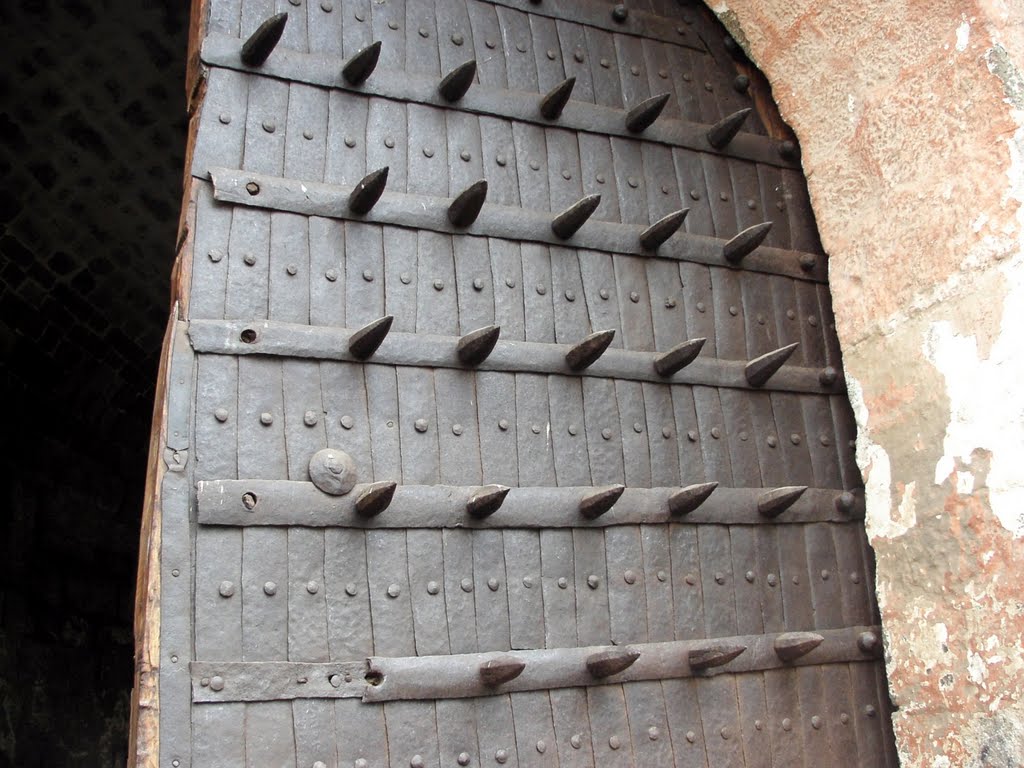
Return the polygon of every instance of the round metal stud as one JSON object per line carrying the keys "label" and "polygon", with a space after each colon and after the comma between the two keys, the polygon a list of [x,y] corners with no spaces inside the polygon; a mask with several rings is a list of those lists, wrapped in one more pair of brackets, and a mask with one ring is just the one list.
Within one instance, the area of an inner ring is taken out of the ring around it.
{"label": "round metal stud", "polygon": [[668,577],[667,574],[664,570],[659,570],[656,575],[657,580],[660,582],[666,582]]}
{"label": "round metal stud", "polygon": [[423,433],[427,432],[428,426],[428,422],[424,419],[421,418],[414,421],[414,428],[416,432]]}
{"label": "round metal stud", "polygon": [[687,585],[694,586],[696,583],[696,577],[692,574],[687,574],[684,578],[684,580]]}
{"label": "round metal stud", "polygon": [[460,587],[463,592],[467,593],[471,593],[473,590],[473,583],[471,579],[467,577],[462,579],[460,583]]}
{"label": "round metal stud", "polygon": [[227,125],[231,123],[232,118],[230,114],[226,113],[221,113],[218,119],[222,124]]}
{"label": "round metal stud", "polygon": [[698,433],[694,430],[688,430],[687,437],[690,442],[697,442],[698,438]]}
{"label": "round metal stud", "polygon": [[171,573],[173,577],[178,577],[180,574],[180,570],[178,569],[173,569]]}
{"label": "round metal stud", "polygon": [[516,284],[516,280],[511,277],[507,277],[504,282],[508,288],[515,288]]}
{"label": "round metal stud", "polygon": [[211,676],[209,685],[210,689],[214,691],[219,691],[223,690],[225,684],[223,679],[220,675],[216,675],[212,677]]}
{"label": "round metal stud", "polygon": [[869,704],[864,707],[863,710],[864,715],[869,718],[873,718],[877,716],[877,711],[874,706]]}
{"label": "round metal stud", "polygon": [[592,574],[587,576],[587,584],[590,589],[597,589],[600,584],[600,578],[596,575]]}
{"label": "round metal stud", "polygon": [[766,579],[767,584],[772,587],[776,586],[778,582],[778,578],[774,573],[769,573]]}
{"label": "round metal stud", "polygon": [[350,597],[356,596],[357,592],[357,588],[354,583],[348,582],[344,589],[345,593]]}
{"label": "round metal stud", "polygon": [[670,427],[667,426],[662,428],[661,432],[663,439],[670,439],[672,436],[672,431]]}
{"label": "round metal stud", "polygon": [[456,436],[462,436],[464,429],[461,424],[454,424],[451,429],[453,434]]}
{"label": "round metal stud", "polygon": [[221,423],[226,422],[229,416],[228,411],[223,408],[219,408],[214,411],[214,416],[217,421]]}
{"label": "round metal stud", "polygon": [[357,143],[355,138],[351,137],[345,137],[344,142],[345,146],[349,148],[354,148]]}
{"label": "round metal stud", "polygon": [[633,585],[636,581],[636,575],[634,571],[630,570],[626,570],[623,575],[623,578],[626,584]]}
{"label": "round metal stud", "polygon": [[393,583],[388,586],[387,591],[387,595],[391,598],[396,598],[400,595],[401,591],[400,587],[397,583]]}
{"label": "round metal stud", "polygon": [[426,591],[431,595],[435,595],[439,594],[440,588],[438,582],[432,580],[427,583],[426,587]]}
{"label": "round metal stud", "polygon": [[462,150],[460,153],[460,157],[463,161],[468,162],[472,159],[471,153],[467,150]]}
{"label": "round metal stud", "polygon": [[845,725],[849,723],[849,717],[848,713],[844,712],[843,711],[840,715],[840,722]]}
{"label": "round metal stud", "polygon": [[621,748],[622,744],[620,738],[616,735],[612,735],[608,741],[609,747],[613,750],[617,750]]}
{"label": "round metal stud", "polygon": [[738,314],[738,309],[735,305],[730,305],[728,309],[730,315],[733,316],[737,316]]}
{"label": "round metal stud", "polygon": [[599,62],[599,63],[601,67],[606,69],[610,67],[610,63],[608,59],[606,58],[601,58]]}
{"label": "round metal stud", "polygon": [[633,188],[637,188],[639,185],[639,181],[634,177],[631,176],[627,178],[627,183],[629,187]]}
{"label": "round metal stud", "polygon": [[508,752],[503,749],[498,749],[495,753],[495,761],[500,764],[506,763],[508,759]]}
{"label": "round metal stud", "polygon": [[649,727],[647,732],[648,736],[651,741],[657,741],[660,736],[660,730],[655,726]]}
{"label": "round metal stud", "polygon": [[229,598],[235,594],[235,586],[233,582],[226,580],[220,583],[218,590],[220,595],[225,598]]}
{"label": "round metal stud", "polygon": [[311,580],[306,583],[306,589],[309,594],[314,595],[318,593],[320,588],[320,584],[315,580]]}
{"label": "round metal stud", "polygon": [[270,133],[274,133],[276,129],[276,123],[271,120],[264,120],[262,123],[262,127],[265,132]]}
{"label": "round metal stud", "polygon": [[567,430],[569,435],[574,436],[578,435],[578,427],[574,424],[570,424]]}
{"label": "round metal stud", "polygon": [[628,8],[623,4],[618,4],[613,7],[611,14],[613,19],[617,22],[622,23],[626,21],[628,17]]}
{"label": "round metal stud", "polygon": [[258,195],[260,191],[259,185],[255,182],[248,182],[245,187],[247,192],[252,196]]}
{"label": "round metal stud", "polygon": [[731,732],[727,726],[723,726],[720,730],[720,735],[723,740],[728,740],[731,736]]}
{"label": "round metal stud", "polygon": [[535,288],[537,294],[542,296],[546,294],[547,290],[546,286],[542,284],[538,284]]}
{"label": "round metal stud", "polygon": [[332,268],[326,271],[324,276],[329,282],[333,282],[337,281],[338,277],[338,272],[336,269]]}
{"label": "round metal stud", "polygon": [[687,741],[691,744],[695,743],[696,739],[696,734],[691,730],[686,733],[685,737]]}
{"label": "round metal stud", "polygon": [[767,445],[771,448],[775,448],[778,443],[777,438],[773,436],[769,436],[766,440]]}
{"label": "round metal stud", "polygon": [[522,580],[523,586],[526,588],[530,588],[534,585],[534,581],[533,577],[529,576],[524,576]]}
{"label": "round metal stud", "polygon": [[822,725],[822,720],[820,716],[814,715],[811,719],[811,723],[812,727],[816,730],[820,729]]}
{"label": "round metal stud", "polygon": [[716,426],[711,429],[711,436],[715,439],[719,439],[722,433],[720,428]]}
{"label": "round metal stud", "polygon": [[699,301],[696,306],[698,312],[703,313],[706,311],[706,306],[704,302],[700,301]]}
{"label": "round metal stud", "polygon": [[[424,760],[420,754],[415,754],[411,759],[409,764],[411,768],[425,768],[425,764]],[[425,30],[421,30],[421,32],[425,32]]]}
{"label": "round metal stud", "polygon": [[509,428],[509,423],[506,419],[502,419],[498,421],[498,426],[501,431],[507,431]]}
{"label": "round metal stud", "polygon": [[493,592],[497,591],[500,585],[498,579],[490,577],[487,582],[488,589]]}
{"label": "round metal stud", "polygon": [[789,732],[792,728],[792,722],[790,718],[784,718],[782,721],[782,726],[783,730]]}
{"label": "round metal stud", "polygon": [[457,757],[457,761],[458,765],[463,766],[468,766],[470,763],[470,755],[466,752],[461,752]]}
{"label": "round metal stud", "polygon": [[753,571],[748,570],[745,574],[745,580],[749,583],[753,583],[755,579],[755,575]]}
{"label": "round metal stud", "polygon": [[567,579],[564,577],[559,577],[557,581],[557,586],[561,589],[566,589],[568,585]]}
{"label": "round metal stud", "polygon": [[367,282],[373,282],[375,278],[374,273],[368,269],[363,271],[362,278]]}
{"label": "round metal stud", "polygon": [[580,749],[582,745],[582,739],[580,734],[573,734],[570,738],[570,746],[574,749]]}
{"label": "round metal stud", "polygon": [[545,740],[537,740],[535,747],[538,753],[542,754],[546,752],[547,746]]}
{"label": "round metal stud", "polygon": [[484,287],[484,281],[480,278],[475,278],[472,283],[472,286],[475,291],[482,291]]}
{"label": "round metal stud", "polygon": [[633,429],[635,433],[640,434],[643,432],[643,426],[640,422],[635,422],[633,425]]}
{"label": "round metal stud", "polygon": [[340,423],[344,429],[349,430],[353,428],[354,424],[354,420],[352,416],[348,415],[341,416]]}
{"label": "round metal stud", "polygon": [[276,583],[272,581],[267,581],[263,586],[264,593],[268,596],[272,596],[276,595],[278,587]]}
{"label": "round metal stud", "polygon": [[256,258],[252,253],[248,253],[243,256],[243,260],[244,264],[251,267],[256,264]]}
{"label": "round metal stud", "polygon": [[533,424],[532,426],[531,424],[531,432],[535,435],[539,435],[541,431],[541,427],[537,424]]}
{"label": "round metal stud", "polygon": [[601,433],[603,440],[610,440],[612,436],[612,431],[608,428],[604,428]]}
{"label": "round metal stud", "polygon": [[218,263],[223,259],[224,253],[221,249],[215,248],[208,251],[208,257],[211,262]]}
{"label": "round metal stud", "polygon": [[458,46],[462,46],[464,43],[464,36],[458,33],[456,33],[451,36],[451,41],[454,45]]}
{"label": "round metal stud", "polygon": [[529,162],[529,166],[532,170],[537,171],[539,170],[540,166],[539,162],[535,160],[530,160]]}
{"label": "round metal stud", "polygon": [[496,164],[501,167],[505,167],[507,163],[507,157],[503,154],[497,154],[495,160]]}
{"label": "round metal stud", "polygon": [[725,577],[724,573],[720,572],[716,572],[714,576],[714,580],[718,585],[724,585],[725,581]]}
{"label": "round metal stud", "polygon": [[247,492],[243,494],[242,499],[243,506],[248,510],[253,510],[256,506],[258,502],[258,497],[253,492]]}
{"label": "round metal stud", "polygon": [[303,419],[304,424],[309,427],[315,426],[318,422],[318,416],[315,412],[311,410],[307,410],[304,414]]}
{"label": "round metal stud", "polygon": [[608,300],[610,295],[609,291],[605,288],[599,289],[599,295],[602,300]]}
{"label": "round metal stud", "polygon": [[336,449],[327,448],[319,451],[311,457],[308,468],[310,479],[319,490],[330,495],[339,496],[349,493],[357,482],[357,472],[355,462],[349,454]]}
{"label": "round metal stud", "polygon": [[260,416],[260,420],[261,424],[265,426],[269,426],[273,424],[273,415],[269,412],[262,412]]}
{"label": "round metal stud", "polygon": [[801,436],[795,432],[790,435],[790,440],[793,445],[800,445],[802,440]]}
{"label": "round metal stud", "polygon": [[640,297],[638,293],[634,291],[632,292],[631,292],[629,297],[631,302],[634,303],[638,303],[640,299]]}
{"label": "round metal stud", "polygon": [[546,56],[549,60],[554,61],[556,57],[556,54],[554,50],[550,49],[549,48],[546,52]]}

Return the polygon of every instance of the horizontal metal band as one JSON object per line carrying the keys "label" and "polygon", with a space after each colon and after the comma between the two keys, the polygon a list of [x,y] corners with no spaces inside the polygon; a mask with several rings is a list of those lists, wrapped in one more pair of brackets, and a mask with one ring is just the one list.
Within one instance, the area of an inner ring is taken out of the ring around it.
{"label": "horizontal metal band", "polygon": [[[745,389],[752,389],[744,374],[746,362],[699,357],[672,377],[661,377],[654,369],[655,353],[608,348],[597,361],[581,371],[572,371],[564,358],[571,345],[516,341],[498,341],[490,354],[482,363],[470,367],[460,362],[455,351],[459,337],[391,332],[369,360],[361,361],[349,351],[349,340],[356,331],[352,329],[261,321],[192,320],[189,329],[191,342],[196,352],[229,355],[264,355],[371,363],[396,366],[410,366],[599,377],[662,383]],[[830,387],[819,382],[819,369],[783,365],[761,390],[819,394],[840,394],[846,384],[841,374]]]}
{"label": "horizontal metal band", "polygon": [[[784,662],[775,645],[786,633],[612,646],[601,646],[396,658],[373,657],[363,661],[312,663],[282,662],[192,662],[193,702],[212,702],[287,700],[303,698],[359,698],[368,703],[404,700],[428,700],[474,697],[521,691],[541,690],[643,681],[747,673],[790,667],[874,661],[881,655],[880,626],[861,626],[814,631],[821,643],[797,658]],[[635,661],[623,671],[603,677],[595,677],[586,664],[594,655],[624,650],[638,654]],[[481,679],[480,668],[487,663],[511,660],[523,664],[522,673],[507,682],[490,686]],[[744,649],[737,656],[719,666],[695,670],[691,665],[692,654],[721,649]],[[859,641],[866,632],[874,636],[876,643],[865,651]]]}
{"label": "horizontal metal band", "polygon": [[540,113],[539,104],[543,94],[489,87],[476,83],[454,104],[443,99],[438,92],[439,79],[396,70],[377,69],[365,83],[352,87],[341,75],[346,59],[326,54],[309,54],[277,47],[270,58],[258,68],[247,67],[240,60],[241,39],[220,34],[210,34],[203,43],[201,57],[206,64],[281,79],[394,100],[428,105],[595,134],[619,136],[787,168],[800,168],[797,162],[783,158],[779,153],[777,143],[767,137],[750,133],[740,133],[722,150],[715,150],[705,139],[711,125],[662,117],[640,134],[632,133],[627,129],[625,119],[627,111],[576,100],[569,100],[557,121],[547,121]]}
{"label": "horizontal metal band", "polygon": [[595,527],[676,522],[690,524],[797,524],[819,522],[845,522],[863,518],[863,499],[858,497],[850,514],[839,511],[835,502],[842,490],[810,488],[777,518],[767,518],[758,513],[758,500],[767,490],[759,488],[717,488],[698,508],[683,516],[670,515],[667,499],[680,488],[626,488],[612,509],[589,521],[578,511],[581,499],[599,489],[592,487],[513,487],[497,511],[481,520],[466,513],[468,500],[481,490],[481,486],[398,485],[388,508],[376,517],[365,518],[355,512],[355,502],[367,485],[358,485],[347,495],[335,496],[321,492],[311,481],[257,480],[201,480],[197,487],[199,523],[211,525],[254,526],[287,526],[377,528],[477,528],[481,529]]}
{"label": "horizontal metal band", "polygon": [[[358,215],[349,210],[348,199],[354,188],[271,176],[234,169],[210,168],[215,200],[222,202],[329,218],[363,221],[454,234],[473,235],[511,240],[537,242],[616,254],[630,254],[739,269],[725,260],[723,253],[724,240],[678,231],[653,254],[640,246],[640,235],[647,227],[590,219],[568,240],[558,239],[550,226],[556,214],[535,210],[485,203],[474,223],[467,228],[455,228],[447,216],[452,199],[385,191],[368,214]],[[742,260],[741,269],[821,283],[827,283],[827,261],[824,257],[792,250],[761,246]],[[801,266],[801,259],[812,256],[815,265],[806,271]]]}
{"label": "horizontal metal band", "polygon": [[[662,16],[633,8],[629,9],[627,18],[621,22],[613,20],[611,14],[613,6],[602,2],[582,2],[578,0],[546,0],[542,4],[525,0],[488,0],[494,4],[513,8],[529,14],[543,16],[597,28],[618,34],[638,36],[678,45],[707,54],[707,48],[693,27],[683,23],[683,19]],[[685,30],[680,34],[679,29]]]}

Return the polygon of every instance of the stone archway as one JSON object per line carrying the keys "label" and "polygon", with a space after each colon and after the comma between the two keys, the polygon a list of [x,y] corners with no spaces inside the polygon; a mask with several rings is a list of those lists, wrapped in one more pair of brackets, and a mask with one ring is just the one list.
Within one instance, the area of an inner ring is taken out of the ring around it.
{"label": "stone archway", "polygon": [[855,9],[841,2],[718,0],[710,5],[771,82],[783,116],[798,134],[817,221],[830,261],[838,329],[860,428],[858,456],[868,486],[868,531],[878,559],[877,586],[886,634],[888,671],[899,747],[904,766],[1019,765],[1024,758],[1022,630],[1024,615],[1019,587],[1024,551],[1021,394],[1022,350],[1022,186],[1024,10],[1007,3],[866,3]]}

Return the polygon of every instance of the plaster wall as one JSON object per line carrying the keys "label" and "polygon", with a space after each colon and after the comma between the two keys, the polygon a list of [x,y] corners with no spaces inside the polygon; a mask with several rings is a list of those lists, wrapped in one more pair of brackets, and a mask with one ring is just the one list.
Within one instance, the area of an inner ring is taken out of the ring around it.
{"label": "plaster wall", "polygon": [[859,426],[858,453],[868,498],[868,533],[877,555],[877,587],[886,637],[887,662],[898,745],[904,768],[1024,765],[1024,261],[1024,3],[998,0],[708,0],[714,10],[770,81],[779,108],[800,139],[803,161],[824,246],[831,256],[831,279],[837,323]]}

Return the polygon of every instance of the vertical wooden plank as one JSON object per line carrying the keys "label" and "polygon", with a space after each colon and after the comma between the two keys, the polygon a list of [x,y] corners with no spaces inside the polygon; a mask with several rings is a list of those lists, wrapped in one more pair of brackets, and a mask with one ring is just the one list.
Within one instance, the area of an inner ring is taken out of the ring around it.
{"label": "vertical wooden plank", "polygon": [[[405,103],[370,97],[366,125],[366,168],[370,171],[389,166],[387,189],[393,192],[406,192],[408,176],[408,155],[407,116]],[[383,7],[378,4],[374,4],[375,9]]]}
{"label": "vertical wooden plank", "polygon": [[384,656],[406,656],[415,654],[414,630],[407,563],[408,557],[405,530],[371,530],[366,532],[366,562],[373,634],[374,654]]}
{"label": "vertical wooden plank", "polygon": [[632,139],[613,137],[610,140],[612,151],[620,214],[620,219],[623,223],[647,225],[649,216],[640,142]]}
{"label": "vertical wooden plank", "polygon": [[683,308],[688,335],[692,338],[707,338],[700,355],[710,358],[721,356],[717,339],[714,311],[711,307],[712,303],[712,294],[711,271],[707,266],[684,263],[678,265],[685,297]]}
{"label": "vertical wooden plank", "polygon": [[649,442],[646,434],[647,426],[647,417],[644,410],[643,389],[640,382],[621,380],[615,380],[615,390],[619,413],[619,428],[622,436],[625,476],[625,485],[632,487],[651,487],[651,463]]}
{"label": "vertical wooden plank", "polygon": [[526,341],[554,343],[554,314],[553,293],[551,289],[551,261],[547,245],[524,243],[521,247],[523,270],[526,335]]}
{"label": "vertical wooden plank", "polygon": [[435,705],[433,701],[396,701],[383,704],[387,729],[388,750],[392,760],[392,765],[404,765],[421,764],[426,768],[439,768],[440,762]]}
{"label": "vertical wooden plank", "polygon": [[366,657],[374,654],[370,604],[369,585],[366,567],[366,535],[361,529],[331,528],[325,531],[325,593],[329,632],[328,641],[331,660],[347,660]]}
{"label": "vertical wooden plank", "polygon": [[697,415],[699,440],[704,460],[705,473],[709,481],[716,481],[727,487],[733,485],[733,474],[725,432],[724,419],[718,390],[710,388],[694,386],[692,390],[694,403]]}
{"label": "vertical wooden plank", "polygon": [[479,530],[474,532],[473,545],[473,570],[475,605],[477,642],[480,651],[502,651],[510,649],[509,601],[502,532],[497,530]]}
{"label": "vertical wooden plank", "polygon": [[748,360],[748,355],[743,314],[743,307],[739,274],[731,270],[715,268],[711,270],[712,287],[716,333],[716,356],[732,360]]}
{"label": "vertical wooden plank", "polygon": [[634,764],[628,719],[622,685],[601,685],[587,688],[588,711],[590,719],[592,744],[596,765],[628,768]]}
{"label": "vertical wooden plank", "polygon": [[545,648],[564,648],[573,647],[577,641],[576,586],[573,557],[573,532],[569,529],[543,529],[539,532],[541,556],[541,584],[543,592]]}
{"label": "vertical wooden plank", "polygon": [[710,204],[710,194],[706,180],[703,166],[697,153],[679,149],[673,149],[673,159],[677,178],[683,199],[690,210],[685,223],[686,232],[711,236],[715,235],[714,224]]}
{"label": "vertical wooden plank", "polygon": [[[326,183],[353,186],[367,174],[365,149],[369,103],[366,97],[353,95],[345,91],[335,90],[330,93],[329,102],[329,116],[327,134],[327,154],[325,164],[324,179]],[[368,170],[376,170],[375,166]]]}
{"label": "vertical wooden plank", "polygon": [[665,699],[669,732],[673,749],[674,765],[678,768],[708,768],[707,753],[703,742],[701,722],[701,714],[696,691],[699,681],[694,679],[662,680]]}
{"label": "vertical wooden plank", "polygon": [[582,688],[553,689],[549,693],[554,723],[560,768],[588,768],[595,765],[587,704],[586,689]]}
{"label": "vertical wooden plank", "polygon": [[560,44],[564,71],[566,77],[575,77],[576,81],[572,95],[572,99],[594,103],[594,90],[584,26],[559,19],[555,21],[557,34]]}
{"label": "vertical wooden plank", "polygon": [[417,320],[417,309],[419,294],[419,266],[417,258],[417,235],[416,231],[395,227],[383,227],[385,313],[394,316],[392,331],[399,332],[415,332]]}
{"label": "vertical wooden plank", "polygon": [[732,483],[738,487],[760,487],[762,482],[757,445],[757,437],[749,406],[751,398],[747,391],[742,390],[722,388],[719,393],[725,425],[725,436],[729,451],[732,470]]}
{"label": "vertical wooden plank", "polygon": [[445,136],[446,124],[445,111],[434,107],[410,103],[407,107],[408,113],[408,158],[409,164],[408,193],[413,194],[432,195],[440,197],[446,197],[449,191],[448,150],[447,142],[441,138]]}
{"label": "vertical wooden plank", "polygon": [[[471,764],[478,747],[477,724],[477,708],[472,700],[462,699],[451,699],[435,701],[437,730],[440,764],[441,768],[460,768],[464,765]],[[471,762],[466,761],[467,756]]]}
{"label": "vertical wooden plank", "polygon": [[286,82],[252,75],[249,79],[249,107],[246,114],[245,138],[242,165],[243,170],[275,176],[282,176],[289,87]]}
{"label": "vertical wooden plank", "polygon": [[441,73],[446,73],[470,59],[474,58],[474,40],[472,26],[466,0],[435,0],[435,15],[438,21],[438,42]]}
{"label": "vertical wooden plank", "polygon": [[445,395],[437,399],[437,425],[440,450],[440,483],[454,485],[480,485],[482,475],[474,372],[439,368],[434,370],[435,389]]}
{"label": "vertical wooden plank", "polygon": [[529,21],[534,49],[538,80],[538,93],[546,93],[566,78],[555,20],[549,17],[538,15],[529,15]]}
{"label": "vertical wooden plank", "polygon": [[742,315],[745,321],[747,358],[752,359],[783,346],[777,336],[777,325],[774,319],[775,307],[772,289],[773,281],[760,274],[742,273],[740,277],[740,288],[742,296]]}
{"label": "vertical wooden plank", "polygon": [[480,438],[482,473],[482,482],[486,484],[493,483],[515,486],[520,485],[517,450],[518,432],[514,407],[515,399],[515,375],[510,373],[486,372],[477,373],[478,412],[480,416]]}
{"label": "vertical wooden plank", "polygon": [[642,394],[647,421],[646,427],[648,436],[651,466],[651,486],[656,487],[670,487],[679,485],[684,482],[680,472],[677,436],[672,405],[670,387],[646,382],[642,386]]}
{"label": "vertical wooden plank", "polygon": [[547,168],[547,155],[545,131],[542,127],[525,123],[516,122],[511,125],[515,150],[516,168],[519,181],[519,194],[522,207],[542,211],[549,210],[550,201]]}
{"label": "vertical wooden plank", "polygon": [[449,638],[452,653],[475,653],[478,649],[475,610],[475,599],[473,593],[478,585],[474,582],[473,541],[473,532],[468,530],[446,529],[442,532],[445,594],[445,604],[447,617]]}
{"label": "vertical wooden plank", "polygon": [[547,381],[550,407],[551,440],[552,444],[556,484],[562,486],[587,486],[592,484],[584,425],[583,393],[581,380],[575,377],[549,376]]}
{"label": "vertical wooden plank", "polygon": [[510,625],[510,645],[513,650],[544,648],[544,626],[537,618],[544,615],[542,587],[540,583],[541,571],[539,533],[535,531],[510,529],[503,531],[504,551],[507,577]]}
{"label": "vertical wooden plank", "polygon": [[308,217],[310,295],[309,300],[309,321],[311,325],[326,326],[343,326],[345,322],[345,296],[346,274],[343,262],[345,251],[343,222],[320,217]]}
{"label": "vertical wooden plank", "polygon": [[444,578],[445,566],[442,551],[442,534],[441,530],[409,529],[406,533],[409,558],[408,563],[416,654],[420,656],[451,653],[445,607],[445,594],[446,586]]}
{"label": "vertical wooden plank", "polygon": [[491,324],[495,322],[494,294],[487,240],[480,237],[459,237],[453,239],[453,251],[458,308],[459,334],[465,334]]}
{"label": "vertical wooden plank", "polygon": [[383,768],[390,765],[389,753],[383,704],[365,704],[356,698],[335,699],[335,726],[338,737],[338,766],[356,765],[358,760],[363,760],[368,768]]}
{"label": "vertical wooden plank", "polygon": [[609,330],[616,330],[617,334],[612,343],[613,347],[622,347],[622,337],[618,303],[614,298],[616,294],[615,276],[611,258],[607,254],[581,250],[577,252],[587,308],[590,319],[590,326],[592,331]]}
{"label": "vertical wooden plank", "polygon": [[650,290],[650,296],[654,343],[653,350],[663,352],[690,338],[687,331],[685,307],[686,295],[677,263],[667,260],[651,259],[646,262],[646,280]]}
{"label": "vertical wooden plank", "polygon": [[525,336],[525,326],[522,265],[519,243],[489,238],[488,243],[491,257],[492,281],[494,288],[494,322],[502,327],[502,340],[523,340]]}
{"label": "vertical wooden plank", "polygon": [[233,208],[214,203],[212,186],[204,183],[195,185],[196,193],[196,211],[195,240],[193,246],[193,272],[190,293],[189,313],[192,318],[215,319],[224,317],[228,268],[230,263],[229,244]]}
{"label": "vertical wooden plank", "polygon": [[[227,167],[242,168],[245,139],[246,116],[248,100],[248,80],[254,76],[223,68],[211,68],[200,117],[191,169],[192,175],[207,180],[210,167]],[[201,236],[202,230],[197,228],[197,234]]]}
{"label": "vertical wooden plank", "polygon": [[441,77],[438,37],[440,32],[435,22],[436,15],[434,6],[427,2],[411,2],[405,4],[406,52],[405,71]]}
{"label": "vertical wooden plank", "polygon": [[496,10],[501,31],[505,60],[507,83],[510,89],[531,92],[538,92],[538,79],[535,59],[533,53],[533,41],[528,14],[500,5]]}
{"label": "vertical wooden plank", "polygon": [[650,89],[646,73],[646,62],[643,54],[641,38],[630,35],[622,35],[613,35],[621,87],[621,91],[625,109],[632,109],[651,95]]}
{"label": "vertical wooden plank", "polygon": [[269,264],[269,287],[268,320],[305,324],[309,322],[310,286],[310,263],[307,220],[304,216],[288,213],[272,212],[270,216],[271,222]]}
{"label": "vertical wooden plank", "polygon": [[[581,177],[581,166],[580,149],[576,132],[560,129],[548,128],[545,132],[547,155],[548,181],[550,192],[549,211],[559,212],[576,203],[583,195],[583,187]],[[599,214],[595,214],[599,218],[603,218]]]}
{"label": "vertical wooden plank", "polygon": [[700,426],[697,419],[693,388],[676,385],[670,388],[676,432],[678,436],[677,442],[681,482],[685,484],[697,483],[709,480],[726,484],[725,480],[706,472],[702,454]]}
{"label": "vertical wooden plank", "polygon": [[587,444],[590,458],[590,470],[595,485],[602,485],[625,482],[625,474],[617,404],[614,392],[614,382],[607,379],[584,377],[582,383]]}
{"label": "vertical wooden plank", "polygon": [[652,768],[673,765],[672,745],[669,738],[666,708],[660,681],[645,681],[624,684],[622,687],[625,699],[634,759],[637,766],[648,766]]}
{"label": "vertical wooden plank", "polygon": [[614,255],[613,260],[622,325],[622,346],[628,349],[647,351],[654,349],[654,334],[651,310],[652,293],[648,283],[644,260],[638,257],[633,257]]}
{"label": "vertical wooden plank", "polygon": [[327,2],[311,3],[307,11],[308,35],[309,52],[314,53],[320,53],[338,56],[343,55],[343,8],[335,9],[334,4],[328,0]]}
{"label": "vertical wooden plank", "polygon": [[[675,627],[673,587],[671,579],[671,547],[669,531],[665,525],[644,525],[640,527],[646,596],[646,603],[648,607],[648,637],[650,642],[663,642],[675,639]],[[654,693],[660,698],[661,694],[660,689]]]}
{"label": "vertical wooden plank", "polygon": [[[369,2],[369,13],[356,11],[356,19],[360,21],[360,16],[370,16],[365,26],[372,30],[372,40],[379,40],[383,43],[378,66],[390,70],[402,71],[406,65],[406,49],[408,33],[408,26],[406,18],[406,0],[397,0],[387,3]],[[346,56],[351,56],[346,43]],[[368,41],[359,47],[370,44]],[[412,35],[416,34],[414,28]]]}
{"label": "vertical wooden plank", "polygon": [[349,221],[345,223],[346,325],[352,329],[358,329],[384,315],[384,265],[381,227],[360,222]]}
{"label": "vertical wooden plank", "polygon": [[470,1],[466,3],[471,26],[475,57],[478,63],[477,75],[481,84],[492,88],[503,89],[507,87],[505,56],[495,50],[503,44],[502,31],[499,24],[495,6],[488,3],[479,3]]}
{"label": "vertical wooden plank", "polygon": [[398,385],[398,405],[400,413],[399,432],[401,443],[402,480],[403,484],[435,484],[439,482],[439,445],[437,432],[436,399],[432,369],[399,366],[396,370]]}
{"label": "vertical wooden plank", "polygon": [[511,704],[515,728],[516,746],[521,765],[537,766],[541,768],[547,766],[558,766],[558,755],[549,695],[547,691],[510,693]]}
{"label": "vertical wooden plank", "polygon": [[535,374],[515,374],[515,406],[516,410],[520,483],[529,486],[555,485],[555,474],[550,433],[550,423],[548,405],[547,376]]}
{"label": "vertical wooden plank", "polygon": [[601,204],[595,216],[601,220],[620,221],[621,217],[618,199],[619,194],[616,179],[610,139],[606,136],[579,132],[576,136],[579,147],[582,189],[585,195],[598,194],[602,196]]}
{"label": "vertical wooden plank", "polygon": [[448,110],[446,114],[450,182],[449,195],[454,198],[472,184],[485,177],[482,153],[482,137],[479,117],[471,113]]}
{"label": "vertical wooden plank", "polygon": [[590,59],[590,67],[596,104],[620,109],[623,105],[621,85],[618,75],[617,55],[612,35],[608,32],[588,25],[585,29],[588,55]]}
{"label": "vertical wooden plank", "polygon": [[343,26],[343,48],[345,57],[350,58],[374,41],[374,36],[370,21],[370,0],[351,0],[343,5],[336,8],[335,12],[344,13]]}
{"label": "vertical wooden plank", "polygon": [[505,760],[508,765],[519,765],[515,730],[512,707],[509,695],[503,694],[470,700],[473,704],[478,716],[477,733],[481,765],[487,765],[492,761]]}
{"label": "vertical wooden plank", "polygon": [[[481,143],[481,156],[484,175],[488,182],[488,202],[501,205],[516,206],[520,204],[516,154],[512,131],[511,122],[492,117],[481,115],[479,120]],[[495,60],[501,57],[490,57]],[[477,71],[482,73],[482,68]]]}
{"label": "vertical wooden plank", "polygon": [[455,270],[451,235],[420,230],[417,234],[417,261],[418,283],[416,297],[416,329],[418,333],[445,335],[455,335],[458,331],[457,290],[455,283]]}
{"label": "vertical wooden plank", "polygon": [[[327,150],[327,135],[329,104],[329,94],[327,90],[299,83],[292,83],[289,87],[287,114],[287,132],[284,151],[284,170],[288,178],[318,181],[323,180]],[[285,30],[292,27],[290,22]]]}
{"label": "vertical wooden plank", "polygon": [[229,244],[229,255],[224,315],[226,319],[252,320],[266,318],[268,309],[268,261],[270,238],[270,217],[265,211],[237,208],[233,211]]}
{"label": "vertical wooden plank", "polygon": [[611,636],[613,644],[640,643],[648,641],[648,617],[649,611],[646,600],[643,553],[639,526],[612,526],[604,529],[608,576],[608,590]]}

